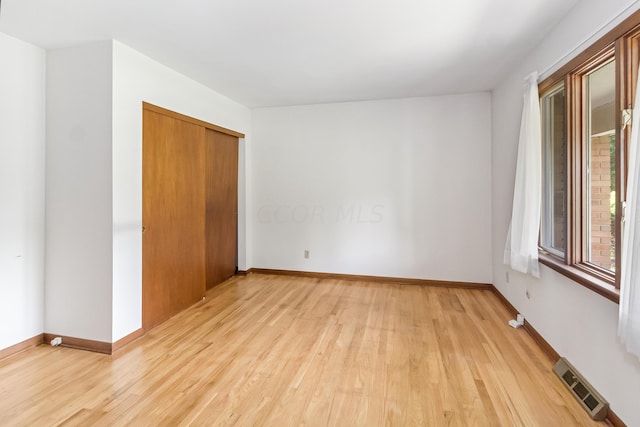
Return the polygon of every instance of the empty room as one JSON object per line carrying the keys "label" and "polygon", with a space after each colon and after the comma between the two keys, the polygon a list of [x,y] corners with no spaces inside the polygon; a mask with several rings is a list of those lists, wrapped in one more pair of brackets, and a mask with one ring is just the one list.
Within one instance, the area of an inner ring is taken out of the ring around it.
{"label": "empty room", "polygon": [[113,0],[5,0],[0,3],[0,426],[640,426],[640,112],[640,0],[411,0],[135,1]]}

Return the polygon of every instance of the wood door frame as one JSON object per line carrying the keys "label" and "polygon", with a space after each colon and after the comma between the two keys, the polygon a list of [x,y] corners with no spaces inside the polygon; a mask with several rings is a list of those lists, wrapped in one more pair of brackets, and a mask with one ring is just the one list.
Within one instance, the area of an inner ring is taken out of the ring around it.
{"label": "wood door frame", "polygon": [[207,129],[209,129],[239,138],[245,138],[245,134],[226,128],[203,121],[189,116],[148,103],[143,101],[143,110],[151,111],[177,119],[201,126]]}

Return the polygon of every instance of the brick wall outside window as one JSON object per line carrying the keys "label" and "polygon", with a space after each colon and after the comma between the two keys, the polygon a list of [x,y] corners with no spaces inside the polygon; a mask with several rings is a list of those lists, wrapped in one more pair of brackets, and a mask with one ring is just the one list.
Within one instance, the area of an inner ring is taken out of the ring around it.
{"label": "brick wall outside window", "polygon": [[604,268],[615,270],[615,253],[613,233],[615,221],[611,214],[611,154],[610,147],[612,135],[594,136],[591,141],[591,262]]}

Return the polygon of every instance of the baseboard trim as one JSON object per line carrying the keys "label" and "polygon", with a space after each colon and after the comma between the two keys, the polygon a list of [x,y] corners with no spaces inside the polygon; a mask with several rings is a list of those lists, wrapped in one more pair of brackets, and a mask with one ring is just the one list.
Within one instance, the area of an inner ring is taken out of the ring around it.
{"label": "baseboard trim", "polygon": [[523,329],[529,333],[529,334],[542,350],[552,361],[557,362],[560,358],[559,354],[537,331],[525,318]]}
{"label": "baseboard trim", "polygon": [[246,274],[263,274],[289,276],[310,278],[339,280],[372,282],[398,284],[415,285],[441,287],[452,287],[464,289],[493,290],[493,285],[485,283],[444,281],[424,279],[417,279],[377,276],[359,275],[315,272],[257,268],[251,268],[244,273]]}
{"label": "baseboard trim", "polygon": [[607,422],[614,427],[627,427],[627,425],[609,408],[607,416],[605,420]]}
{"label": "baseboard trim", "polygon": [[[559,354],[529,322],[525,318],[525,322],[523,328],[553,363],[556,363],[560,358]],[[509,312],[515,317],[519,312],[493,284],[492,287],[493,292]],[[625,423],[609,408],[607,416],[605,420],[608,424],[614,427],[627,427]]]}
{"label": "baseboard trim", "polygon": [[35,336],[1,350],[0,351],[0,360],[14,355],[20,352],[30,348],[38,346],[44,342],[43,334],[39,334]]}
{"label": "baseboard trim", "polygon": [[[525,322],[523,328],[532,338],[553,363],[556,363],[560,358],[559,354],[525,318]],[[495,286],[492,286],[494,293],[511,314],[515,317],[519,313],[518,311]]]}
{"label": "baseboard trim", "polygon": [[48,333],[44,333],[44,342],[48,343],[56,337],[62,337],[62,342],[61,346],[76,349],[96,352],[106,354],[112,354],[112,343],[91,340],[54,334]]}
{"label": "baseboard trim", "polygon": [[141,328],[129,334],[117,341],[112,344],[111,348],[112,354],[120,350],[124,347],[130,343],[143,336],[145,333],[144,329]]}

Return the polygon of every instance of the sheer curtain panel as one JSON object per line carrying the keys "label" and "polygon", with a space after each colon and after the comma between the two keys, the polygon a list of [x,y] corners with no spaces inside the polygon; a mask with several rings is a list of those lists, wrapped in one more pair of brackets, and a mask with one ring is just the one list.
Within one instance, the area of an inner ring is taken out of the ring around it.
{"label": "sheer curtain panel", "polygon": [[540,221],[541,197],[541,122],[537,80],[538,74],[534,72],[525,78],[523,95],[524,101],[520,132],[511,222],[505,247],[504,262],[514,270],[539,278],[538,251],[538,240]]}
{"label": "sheer curtain panel", "polygon": [[[640,222],[640,207],[638,202],[640,198],[640,140],[640,86],[636,86],[636,95],[634,105],[631,136],[629,145],[628,184],[626,192],[626,204],[622,250],[621,280],[618,334],[621,340],[626,347],[628,352],[640,357]],[[640,73],[638,83],[640,85]]]}

